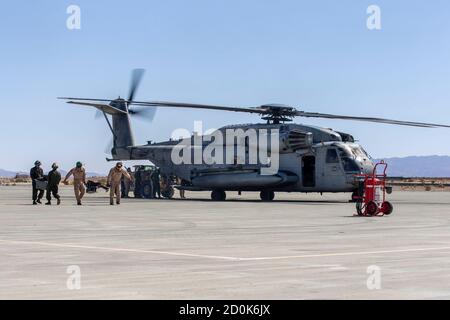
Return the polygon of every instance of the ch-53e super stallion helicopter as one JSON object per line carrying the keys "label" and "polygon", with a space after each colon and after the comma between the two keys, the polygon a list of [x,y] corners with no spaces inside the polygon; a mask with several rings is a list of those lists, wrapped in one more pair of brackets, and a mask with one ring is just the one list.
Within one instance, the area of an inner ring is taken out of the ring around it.
{"label": "ch-53e super stallion helicopter", "polygon": [[[369,155],[354,139],[352,135],[330,129],[300,124],[290,123],[295,117],[319,118],[362,121],[427,128],[445,127],[450,129],[450,125],[403,121],[369,117],[347,116],[301,111],[286,105],[270,104],[249,108],[157,101],[135,101],[134,97],[143,75],[143,69],[135,69],[133,73],[128,99],[59,98],[67,100],[67,103],[94,107],[102,113],[113,135],[112,160],[149,160],[160,168],[163,177],[179,176],[184,182],[176,188],[194,191],[211,191],[211,198],[216,201],[226,200],[226,191],[258,191],[262,200],[269,201],[274,199],[275,192],[315,192],[319,193],[332,192],[353,192],[353,197],[358,196],[359,180],[356,175],[372,172],[374,165]],[[135,146],[129,116],[138,115],[153,118],[156,107],[207,109],[248,113],[260,115],[266,123],[225,126],[208,135],[201,136],[195,133],[189,138],[176,140],[172,139],[158,143],[149,142],[145,145]],[[161,194],[169,198],[173,195],[173,187],[168,183]]]}

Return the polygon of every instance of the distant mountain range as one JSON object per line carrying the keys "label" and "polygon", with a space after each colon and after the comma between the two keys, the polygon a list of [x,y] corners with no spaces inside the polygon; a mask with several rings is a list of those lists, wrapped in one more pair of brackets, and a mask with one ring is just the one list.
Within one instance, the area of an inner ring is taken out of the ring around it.
{"label": "distant mountain range", "polygon": [[[21,174],[29,174],[28,172],[16,171],[12,171],[1,169],[0,170],[0,177],[7,178],[14,178],[18,173]],[[106,176],[106,174],[97,173],[93,172],[88,172],[86,173],[87,177],[97,177]],[[61,175],[64,177],[67,173],[69,171],[61,170],[60,171]],[[47,172],[44,173],[47,174]]]}
{"label": "distant mountain range", "polygon": [[[395,177],[450,177],[450,156],[410,156],[408,157],[399,157],[387,158],[383,159],[388,163],[388,175]],[[15,177],[17,171],[9,171],[0,169],[0,177]],[[105,174],[91,172],[87,172],[87,176],[91,177],[94,176],[105,176]],[[63,176],[68,171],[60,170]]]}
{"label": "distant mountain range", "polygon": [[384,159],[388,166],[387,172],[389,176],[396,177],[450,177],[450,156],[411,156],[407,157],[400,157],[386,158]]}

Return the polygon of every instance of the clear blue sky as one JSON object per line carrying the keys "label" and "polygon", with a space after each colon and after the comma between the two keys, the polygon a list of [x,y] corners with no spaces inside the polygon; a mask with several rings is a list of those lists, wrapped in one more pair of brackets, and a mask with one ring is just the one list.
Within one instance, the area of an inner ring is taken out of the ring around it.
{"label": "clear blue sky", "polygon": [[[56,96],[104,97],[127,96],[130,70],[136,67],[148,69],[136,99],[145,100],[165,100],[230,105],[253,106],[273,102],[289,104],[303,110],[366,116],[380,116],[406,120],[450,123],[450,2],[443,0],[426,1],[400,0],[394,1],[366,0],[318,1],[207,0],[177,1],[108,1],[104,0],[40,1],[17,1],[2,1],[0,25],[0,84],[2,119],[0,128],[1,144],[0,169],[27,170],[37,158],[47,165],[58,160],[63,168],[68,168],[77,160],[84,160],[89,171],[106,171],[109,166],[105,161],[104,148],[111,136],[103,120],[94,120],[94,110],[67,105],[57,100]],[[352,133],[372,155],[378,157],[439,154],[450,155],[449,130],[411,128],[340,121],[299,119],[295,121],[329,127]],[[258,122],[259,118],[251,115],[195,110],[159,109],[153,123],[134,121],[136,142],[167,139],[175,127],[192,129],[194,120],[203,120],[208,128],[234,123]],[[369,31],[366,27],[366,9],[371,3],[381,6],[382,31]],[[81,30],[70,31],[66,27],[66,9],[71,3],[81,6]]]}

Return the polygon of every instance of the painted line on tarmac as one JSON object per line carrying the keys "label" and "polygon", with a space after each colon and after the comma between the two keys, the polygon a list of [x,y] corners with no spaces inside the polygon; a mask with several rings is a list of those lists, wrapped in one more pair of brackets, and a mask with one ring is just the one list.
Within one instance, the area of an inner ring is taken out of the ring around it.
{"label": "painted line on tarmac", "polygon": [[120,248],[93,246],[77,245],[73,244],[55,243],[31,241],[4,240],[0,239],[0,243],[4,243],[24,245],[35,245],[55,247],[94,250],[118,252],[125,252],[149,254],[153,254],[177,256],[209,259],[233,261],[254,261],[277,260],[302,259],[309,258],[337,257],[344,256],[369,255],[416,252],[441,251],[450,250],[450,246],[444,247],[414,248],[388,250],[370,251],[325,253],[286,256],[260,257],[254,257],[244,258],[223,256],[207,255],[184,253],[165,251],[134,249]]}
{"label": "painted line on tarmac", "polygon": [[0,239],[0,243],[4,243],[26,245],[34,245],[55,247],[66,248],[82,249],[121,252],[141,253],[179,256],[201,258],[227,260],[240,260],[239,258],[223,256],[204,255],[198,254],[182,253],[176,252],[162,251],[148,250],[138,249],[116,248],[108,247],[90,246],[59,243],[61,244],[56,243],[28,241],[4,240]]}
{"label": "painted line on tarmac", "polygon": [[443,251],[450,250],[450,247],[434,247],[430,248],[414,248],[402,249],[388,250],[372,251],[350,252],[330,253],[299,255],[286,256],[266,257],[242,258],[238,259],[244,261],[253,261],[274,260],[293,259],[310,258],[333,257],[345,256],[364,255],[386,254],[397,253],[417,252],[438,251]]}

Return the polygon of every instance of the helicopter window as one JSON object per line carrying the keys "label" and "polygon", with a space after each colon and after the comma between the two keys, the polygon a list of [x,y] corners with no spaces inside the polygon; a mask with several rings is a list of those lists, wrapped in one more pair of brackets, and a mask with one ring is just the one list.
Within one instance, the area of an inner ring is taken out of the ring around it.
{"label": "helicopter window", "polygon": [[344,171],[347,172],[359,172],[360,170],[360,169],[356,162],[352,159],[348,157],[345,157],[341,159],[344,167]]}
{"label": "helicopter window", "polygon": [[354,156],[357,157],[363,158],[367,158],[371,159],[371,158],[367,153],[362,147],[351,147],[351,150]]}
{"label": "helicopter window", "polygon": [[366,156],[362,150],[360,148],[356,147],[352,147],[351,149],[353,154],[354,154],[355,157],[364,157]]}
{"label": "helicopter window", "polygon": [[326,163],[337,163],[339,162],[338,155],[336,149],[329,149],[327,150],[326,159]]}
{"label": "helicopter window", "polygon": [[[341,159],[342,164],[345,172],[359,172],[360,170],[359,166],[358,165],[354,159],[354,155],[350,154],[351,153],[346,152],[346,150],[339,148],[339,152]],[[353,153],[355,152],[352,149]]]}
{"label": "helicopter window", "polygon": [[370,159],[372,159],[372,158],[367,152],[364,148],[360,147],[363,153]]}

